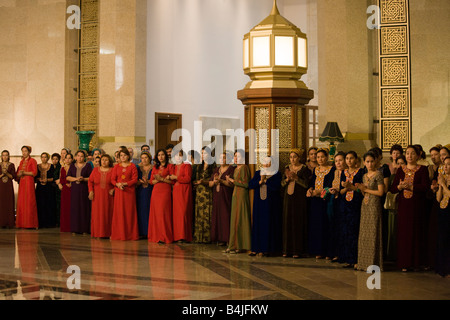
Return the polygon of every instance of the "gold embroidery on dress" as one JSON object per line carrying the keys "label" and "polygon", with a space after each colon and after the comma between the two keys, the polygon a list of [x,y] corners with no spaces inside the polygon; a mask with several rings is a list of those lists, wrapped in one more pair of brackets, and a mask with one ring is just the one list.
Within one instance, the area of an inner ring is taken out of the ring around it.
{"label": "gold embroidery on dress", "polygon": [[[404,181],[408,184],[413,185],[414,181],[415,174],[419,169],[422,166],[418,165],[413,169],[409,169],[405,166],[402,167],[402,168],[405,173],[405,177]],[[413,197],[413,191],[408,190],[404,190],[404,197],[407,199],[409,199]]]}
{"label": "gold embroidery on dress", "polygon": [[[348,182],[353,183],[354,178],[358,172],[358,170],[356,170],[352,173],[351,174],[347,168],[344,172]],[[346,200],[350,202],[351,201],[353,200],[354,192],[355,191],[348,191],[346,194]]]}
{"label": "gold embroidery on dress", "polygon": [[330,167],[324,171],[319,171],[319,167],[316,167],[315,170],[316,177],[315,184],[315,190],[320,191],[324,190],[323,189],[324,179],[326,175],[330,172],[332,167]]}
{"label": "gold embroidery on dress", "polygon": [[[10,163],[8,162],[2,162],[1,165],[2,169],[2,173],[8,173],[8,171]],[[7,177],[6,175],[2,177],[2,181],[3,183],[7,183],[9,180],[8,175]]]}
{"label": "gold embroidery on dress", "polygon": [[[39,166],[38,164],[38,169],[40,172],[40,177],[42,180],[45,176],[45,179],[48,179],[47,174],[50,168],[50,165],[48,165],[47,169],[43,169],[42,164],[40,164]],[[45,185],[48,183],[44,182],[46,183],[41,182],[41,185]]]}

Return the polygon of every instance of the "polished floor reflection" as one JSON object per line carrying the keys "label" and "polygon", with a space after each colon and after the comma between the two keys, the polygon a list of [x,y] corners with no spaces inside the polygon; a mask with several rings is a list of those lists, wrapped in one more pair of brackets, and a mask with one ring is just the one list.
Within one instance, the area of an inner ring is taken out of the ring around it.
{"label": "polished floor reflection", "polygon": [[[274,257],[250,257],[244,254],[233,255],[222,253],[223,248],[215,245],[177,244],[166,245],[149,243],[145,240],[128,242],[93,239],[88,236],[63,234],[56,230],[12,230],[0,229],[0,300],[48,300],[52,299],[69,300],[277,300],[389,300],[401,299],[426,300],[450,300],[450,279],[443,279],[431,271],[402,273],[391,268],[381,274],[381,289],[368,289],[367,282],[370,275],[364,272],[345,269],[340,265],[323,260]],[[81,272],[67,273],[69,266],[77,266]]]}

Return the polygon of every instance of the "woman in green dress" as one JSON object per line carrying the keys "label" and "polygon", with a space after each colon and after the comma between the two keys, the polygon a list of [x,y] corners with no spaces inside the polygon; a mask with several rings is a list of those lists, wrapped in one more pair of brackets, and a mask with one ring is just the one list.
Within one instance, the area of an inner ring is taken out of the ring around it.
{"label": "woman in green dress", "polygon": [[232,198],[231,212],[230,229],[230,235],[228,248],[223,252],[228,253],[239,253],[251,250],[251,212],[249,196],[249,184],[251,177],[249,167],[245,163],[245,153],[242,149],[235,152],[234,157],[235,164],[237,165],[232,178],[228,176],[226,177],[227,181],[233,184],[234,188]]}
{"label": "woman in green dress", "polygon": [[201,157],[203,163],[197,166],[196,177],[194,183],[195,191],[195,217],[194,238],[194,242],[199,243],[207,244],[211,242],[211,222],[213,194],[212,189],[209,185],[210,180],[216,167],[211,156],[211,150],[207,147],[203,147]]}

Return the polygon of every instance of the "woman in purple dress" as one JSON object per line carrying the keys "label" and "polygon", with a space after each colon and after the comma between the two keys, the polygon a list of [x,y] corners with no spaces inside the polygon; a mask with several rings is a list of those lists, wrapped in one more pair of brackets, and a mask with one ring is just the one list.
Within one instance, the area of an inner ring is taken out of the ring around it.
{"label": "woman in purple dress", "polygon": [[12,181],[16,179],[16,173],[14,164],[10,162],[10,155],[8,151],[4,150],[1,155],[0,187],[0,227],[14,228],[15,224],[15,203],[14,190]]}
{"label": "woman in purple dress", "polygon": [[426,213],[426,193],[431,184],[429,179],[427,167],[416,164],[419,158],[419,150],[414,146],[408,146],[406,150],[406,155],[407,165],[400,168],[398,170],[391,188],[391,193],[398,193],[398,240],[397,238],[398,249],[397,266],[404,271],[411,269],[416,269],[424,266],[426,254],[426,235],[425,231]]}
{"label": "woman in purple dress", "polygon": [[230,227],[231,205],[233,190],[233,185],[228,182],[226,178],[227,176],[232,177],[234,174],[235,167],[229,164],[232,162],[232,155],[227,153],[222,153],[220,160],[220,167],[216,168],[209,184],[212,189],[213,197],[211,224],[211,242],[217,242],[219,246],[225,246],[229,240]]}
{"label": "woman in purple dress", "polygon": [[68,172],[67,181],[71,182],[71,211],[70,215],[71,231],[74,234],[89,234],[91,229],[91,204],[89,198],[88,181],[92,170],[92,166],[86,163],[86,155],[84,151],[80,150],[75,154],[76,163],[71,166]]}

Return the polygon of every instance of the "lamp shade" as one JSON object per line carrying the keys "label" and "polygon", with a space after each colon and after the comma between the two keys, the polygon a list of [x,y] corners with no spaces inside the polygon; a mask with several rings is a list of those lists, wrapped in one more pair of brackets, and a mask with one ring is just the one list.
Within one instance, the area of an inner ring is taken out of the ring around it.
{"label": "lamp shade", "polygon": [[337,123],[338,122],[328,122],[323,132],[319,138],[319,140],[323,142],[326,141],[334,142],[336,141],[340,142],[344,142],[344,138],[341,132]]}
{"label": "lamp shade", "polygon": [[244,36],[243,51],[243,59],[244,73],[248,75],[252,81],[247,84],[246,88],[298,88],[307,89],[306,84],[299,79],[307,73],[308,65],[308,55],[307,36],[299,28],[285,18],[281,16],[276,4],[276,0],[274,0],[273,7],[271,14]]}

